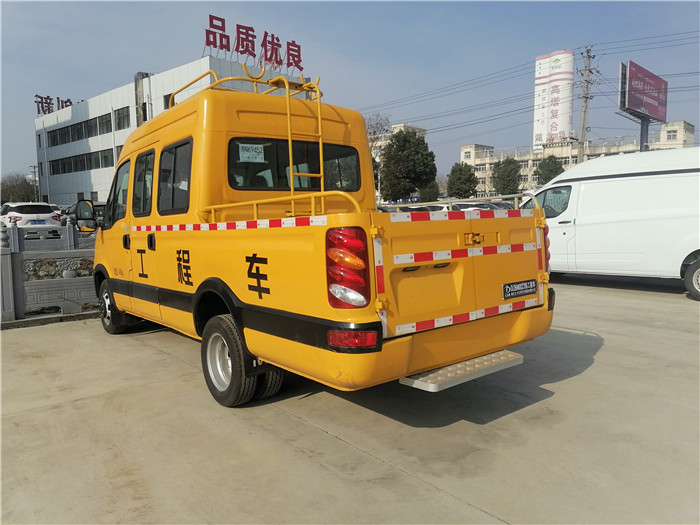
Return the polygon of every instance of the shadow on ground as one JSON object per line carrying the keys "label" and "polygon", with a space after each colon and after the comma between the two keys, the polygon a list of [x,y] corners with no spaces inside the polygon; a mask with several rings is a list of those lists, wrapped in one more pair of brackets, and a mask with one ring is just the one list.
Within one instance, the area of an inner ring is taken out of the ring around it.
{"label": "shadow on ground", "polygon": [[394,382],[355,392],[340,392],[297,375],[287,374],[283,388],[279,395],[262,402],[273,402],[277,399],[302,398],[322,392],[329,393],[412,427],[444,427],[463,420],[482,425],[486,424],[551,397],[553,393],[543,386],[574,378],[583,373],[594,363],[595,355],[603,345],[603,338],[593,333],[554,329],[533,341],[511,348],[525,357],[523,364],[489,375],[437,393],[425,392]]}

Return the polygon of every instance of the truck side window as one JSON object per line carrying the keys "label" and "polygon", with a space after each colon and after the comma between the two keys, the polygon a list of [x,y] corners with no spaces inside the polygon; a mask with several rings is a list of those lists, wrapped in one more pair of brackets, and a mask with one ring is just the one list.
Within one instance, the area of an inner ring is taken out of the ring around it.
{"label": "truck side window", "polygon": [[158,184],[158,195],[157,210],[162,215],[184,213],[188,210],[190,193],[189,189],[191,168],[192,150],[192,140],[188,139],[165,148],[161,154],[160,161]]}
{"label": "truck side window", "polygon": [[118,169],[106,204],[104,210],[103,224],[102,228],[106,230],[112,227],[118,220],[123,219],[126,215],[126,208],[130,165],[130,161],[126,161]]}
{"label": "truck side window", "polygon": [[[544,209],[546,218],[553,218],[558,216],[567,209],[571,193],[571,186],[561,186],[559,187],[551,188],[536,195],[536,197],[542,208]],[[534,208],[534,202],[531,200],[524,205],[524,208]]]}
{"label": "truck side window", "polygon": [[155,152],[151,150],[138,156],[135,163],[134,176],[134,184],[132,208],[134,217],[149,215],[151,211],[153,174],[155,156]]}

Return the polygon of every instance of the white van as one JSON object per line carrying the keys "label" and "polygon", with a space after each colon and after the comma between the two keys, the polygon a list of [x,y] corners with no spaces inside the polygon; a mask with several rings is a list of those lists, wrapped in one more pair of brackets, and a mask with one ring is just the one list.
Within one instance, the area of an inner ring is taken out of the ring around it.
{"label": "white van", "polygon": [[[551,244],[551,271],[683,279],[690,295],[700,301],[700,147],[617,155],[590,160],[576,166],[556,177],[537,192],[535,196],[545,211]],[[534,204],[531,199],[522,206],[530,209]]]}

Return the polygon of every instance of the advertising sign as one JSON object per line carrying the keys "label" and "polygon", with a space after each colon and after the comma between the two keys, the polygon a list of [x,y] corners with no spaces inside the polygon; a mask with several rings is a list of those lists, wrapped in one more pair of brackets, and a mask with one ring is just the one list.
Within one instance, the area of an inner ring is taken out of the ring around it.
{"label": "advertising sign", "polygon": [[639,118],[647,118],[662,122],[666,121],[667,104],[668,82],[645,69],[632,61],[628,61],[627,67],[621,62],[620,87],[620,106],[621,110]]}
{"label": "advertising sign", "polygon": [[549,141],[562,139],[575,136],[573,129],[573,95],[574,73],[574,52],[570,50],[564,50],[536,57],[533,145],[540,145]]}

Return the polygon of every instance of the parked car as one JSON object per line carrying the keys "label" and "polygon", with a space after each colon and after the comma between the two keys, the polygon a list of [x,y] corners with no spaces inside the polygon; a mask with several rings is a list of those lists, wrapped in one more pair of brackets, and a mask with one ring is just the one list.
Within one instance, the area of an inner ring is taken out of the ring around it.
{"label": "parked car", "polygon": [[499,208],[490,202],[472,201],[474,202],[453,203],[452,205],[454,210],[460,210],[481,209],[490,210]]}
{"label": "parked car", "polygon": [[512,202],[506,201],[490,201],[490,203],[500,209],[514,209],[514,206]]}
{"label": "parked car", "polygon": [[[16,223],[19,227],[25,227],[25,238],[30,239],[35,238],[39,238],[43,235],[49,238],[60,238],[60,232],[56,229],[49,229],[45,226],[61,226],[60,215],[47,203],[23,202],[8,202],[0,207],[0,222],[9,227],[12,223]],[[41,228],[31,230],[26,227],[36,226]]]}

